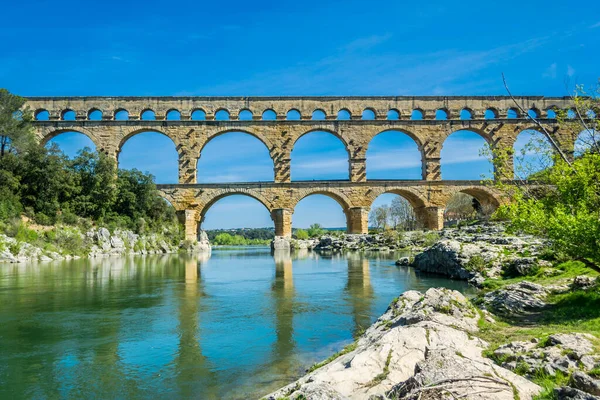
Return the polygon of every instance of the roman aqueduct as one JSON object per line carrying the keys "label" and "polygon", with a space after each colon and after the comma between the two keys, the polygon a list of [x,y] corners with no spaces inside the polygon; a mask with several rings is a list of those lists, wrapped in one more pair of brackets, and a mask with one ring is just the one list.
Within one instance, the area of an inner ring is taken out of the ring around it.
{"label": "roman aqueduct", "polygon": [[[36,136],[42,144],[64,132],[79,132],[89,137],[99,150],[117,159],[124,142],[138,133],[152,131],[164,134],[174,142],[179,156],[179,183],[158,185],[163,196],[175,207],[186,230],[186,238],[194,240],[206,212],[218,199],[235,194],[251,196],[261,202],[271,213],[277,236],[290,236],[292,216],[295,205],[307,195],[324,194],[336,200],[342,207],[347,219],[347,228],[349,233],[365,233],[368,229],[368,215],[372,202],[382,193],[395,193],[403,196],[410,202],[423,226],[433,230],[443,227],[443,213],[447,202],[456,191],[470,194],[482,204],[496,207],[506,200],[498,190],[478,181],[442,181],[440,163],[442,145],[446,137],[458,130],[470,130],[482,136],[494,151],[502,156],[495,165],[495,179],[513,179],[512,149],[518,134],[526,129],[539,130],[529,116],[534,116],[550,131],[565,154],[572,155],[578,132],[559,126],[554,115],[556,110],[569,108],[570,98],[516,97],[521,109],[529,110],[529,115],[523,115],[509,97],[36,97],[28,98],[27,105],[34,113]],[[196,164],[205,145],[212,139],[226,132],[246,132],[263,142],[268,149],[274,165],[274,182],[196,184]],[[344,181],[290,181],[291,152],[296,141],[306,133],[325,130],[343,141],[348,154],[349,179]],[[413,139],[422,154],[422,180],[369,180],[366,174],[366,153],[371,139],[380,133],[391,130],[403,132]],[[152,121],[142,118],[147,113],[153,113]],[[316,110],[321,119],[312,119]]]}

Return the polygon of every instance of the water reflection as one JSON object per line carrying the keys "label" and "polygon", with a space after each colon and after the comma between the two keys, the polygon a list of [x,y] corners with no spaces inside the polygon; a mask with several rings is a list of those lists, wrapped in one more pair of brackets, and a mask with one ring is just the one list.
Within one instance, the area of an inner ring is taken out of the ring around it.
{"label": "water reflection", "polygon": [[259,397],[299,376],[307,366],[326,357],[350,341],[383,312],[392,298],[407,289],[423,290],[440,284],[463,289],[463,284],[433,277],[419,276],[411,269],[396,268],[393,263],[395,255],[321,254],[306,251],[271,254],[268,248],[214,250],[212,255],[184,255],[104,258],[37,264],[0,265],[0,398],[146,398],[153,397],[214,399]]}

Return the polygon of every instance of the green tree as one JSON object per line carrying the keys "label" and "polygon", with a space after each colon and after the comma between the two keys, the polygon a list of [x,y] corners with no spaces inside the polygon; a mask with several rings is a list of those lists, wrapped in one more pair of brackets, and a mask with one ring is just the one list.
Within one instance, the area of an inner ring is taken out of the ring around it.
{"label": "green tree", "polygon": [[0,89],[0,158],[11,153],[13,154],[24,151],[35,142],[32,131],[30,122],[32,118],[31,114],[28,109],[24,108],[26,100],[18,96],[12,94],[5,89]]}
{"label": "green tree", "polygon": [[382,205],[374,208],[371,212],[369,217],[370,223],[378,229],[386,229],[388,226],[388,221],[390,214],[388,205]]}
{"label": "green tree", "polygon": [[325,233],[325,229],[320,224],[316,223],[315,223],[311,225],[310,226],[307,231],[308,235],[312,238],[321,236]]}
{"label": "green tree", "polygon": [[309,235],[307,231],[302,229],[298,229],[295,233],[296,238],[300,240],[305,240],[309,238]]}

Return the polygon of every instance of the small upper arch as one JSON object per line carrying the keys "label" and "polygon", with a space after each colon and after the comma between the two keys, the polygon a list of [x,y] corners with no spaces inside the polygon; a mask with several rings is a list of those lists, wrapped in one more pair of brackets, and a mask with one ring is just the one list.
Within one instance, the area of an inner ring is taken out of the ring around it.
{"label": "small upper arch", "polygon": [[460,111],[460,115],[459,116],[460,120],[472,120],[473,118],[473,112],[470,108],[466,107]]}
{"label": "small upper arch", "polygon": [[61,120],[68,121],[75,121],[76,119],[76,113],[74,110],[70,109],[66,109],[61,112]]}
{"label": "small upper arch", "polygon": [[507,110],[506,117],[508,119],[515,119],[520,118],[520,113],[518,109],[513,107],[512,107]]}
{"label": "small upper arch", "polygon": [[128,110],[121,108],[114,111],[114,119],[117,120],[129,120],[129,114]]}
{"label": "small upper arch", "polygon": [[166,120],[181,120],[181,114],[179,110],[175,109],[171,109],[167,111],[166,116]]}
{"label": "small upper arch", "polygon": [[87,119],[89,120],[98,121],[103,119],[103,113],[100,109],[96,108],[92,108],[88,111],[87,115]]}
{"label": "small upper arch", "polygon": [[327,115],[326,114],[324,110],[320,109],[315,109],[312,114],[312,120],[326,120]]}
{"label": "small upper arch", "polygon": [[424,111],[423,110],[419,108],[416,108],[412,110],[411,116],[411,120],[423,120],[425,115]]}
{"label": "small upper arch", "polygon": [[540,110],[534,107],[533,107],[529,109],[527,113],[529,118],[533,119],[537,119],[540,118],[541,114]]}
{"label": "small upper arch", "polygon": [[362,117],[360,117],[364,120],[375,120],[377,117],[376,111],[372,108],[365,108],[362,113]]}
{"label": "small upper arch", "polygon": [[449,111],[445,108],[441,108],[436,110],[435,117],[436,120],[445,120],[449,119]]}
{"label": "small upper arch", "polygon": [[301,118],[301,112],[297,109],[291,109],[287,112],[286,117],[286,119],[289,120],[300,120]]}
{"label": "small upper arch", "polygon": [[145,109],[141,112],[140,117],[141,120],[154,120],[156,119],[155,112],[151,109],[147,108],[149,109]]}
{"label": "small upper arch", "polygon": [[49,120],[49,112],[45,109],[37,109],[34,113],[34,119],[40,121],[45,121]]}
{"label": "small upper arch", "polygon": [[395,109],[390,109],[387,113],[387,119],[390,120],[399,120],[400,118],[400,114],[399,110]]}
{"label": "small upper arch", "polygon": [[484,119],[497,119],[499,116],[498,110],[497,109],[492,107],[488,107],[485,111],[484,115]]}
{"label": "small upper arch", "polygon": [[197,108],[193,110],[192,111],[190,115],[191,120],[206,120],[206,113],[203,109]]}
{"label": "small upper arch", "polygon": [[348,109],[344,108],[338,111],[337,118],[339,120],[350,120],[351,118],[351,113]]}
{"label": "small upper arch", "polygon": [[241,109],[238,114],[238,120],[243,121],[253,120],[253,115],[252,111],[246,108],[245,109]]}
{"label": "small upper arch", "polygon": [[266,109],[262,114],[262,120],[270,120],[268,121],[276,120],[277,118],[277,113],[272,109]]}
{"label": "small upper arch", "polygon": [[216,110],[214,114],[214,119],[218,121],[225,121],[230,120],[230,114],[229,110],[222,108],[220,108]]}

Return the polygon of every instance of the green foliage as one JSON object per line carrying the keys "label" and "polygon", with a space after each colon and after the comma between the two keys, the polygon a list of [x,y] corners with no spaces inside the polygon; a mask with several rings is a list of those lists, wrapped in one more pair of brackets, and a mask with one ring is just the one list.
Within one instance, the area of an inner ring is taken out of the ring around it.
{"label": "green foliage", "polygon": [[499,217],[510,219],[510,231],[520,231],[549,238],[552,242],[554,249],[576,259],[587,259],[597,264],[600,260],[600,154],[587,153],[573,162],[573,168],[564,162],[558,160],[554,167],[548,170],[547,179],[544,183],[551,184],[551,188],[536,196],[526,196],[522,193],[517,193],[513,202],[500,208],[497,213]]}
{"label": "green foliage", "polygon": [[307,231],[302,229],[298,229],[295,233],[296,238],[300,240],[305,240],[309,238],[309,235]]}
{"label": "green foliage", "polygon": [[231,235],[239,235],[247,239],[257,239],[263,241],[271,241],[274,237],[274,228],[240,228],[238,229],[231,229],[225,230],[221,229],[213,230],[207,230],[206,232],[209,239],[212,242],[216,236],[222,233],[227,233]]}
{"label": "green foliage", "polygon": [[476,272],[480,273],[485,276],[487,265],[487,264],[482,256],[478,255],[473,255],[468,261],[465,266],[466,269],[472,272]]}
{"label": "green foliage", "polygon": [[240,235],[232,235],[228,233],[220,233],[212,239],[211,243],[215,245],[230,246],[253,245],[261,245],[268,244],[269,240],[253,239],[248,239]]}
{"label": "green foliage", "polygon": [[326,231],[320,224],[316,223],[315,223],[311,225],[310,226],[307,231],[309,237],[313,238],[318,237],[324,235]]}

